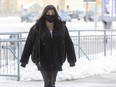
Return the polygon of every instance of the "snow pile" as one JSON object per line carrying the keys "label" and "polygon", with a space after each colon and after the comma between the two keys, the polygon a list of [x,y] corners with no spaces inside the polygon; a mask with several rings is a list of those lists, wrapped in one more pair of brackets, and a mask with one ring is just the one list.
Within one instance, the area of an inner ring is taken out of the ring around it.
{"label": "snow pile", "polygon": [[[86,60],[88,59],[83,58],[77,59],[77,62],[75,67],[70,67],[68,62],[65,62],[63,66],[63,71],[60,71],[58,74],[57,79],[58,81],[67,80],[72,80],[81,78],[85,78],[91,76],[101,74],[115,72],[116,70],[116,57],[106,56],[108,57],[102,57],[98,59],[94,59],[90,61]],[[38,71],[36,66],[30,61],[28,65],[27,64],[26,68],[22,68],[21,66],[21,80],[43,80],[40,72]]]}

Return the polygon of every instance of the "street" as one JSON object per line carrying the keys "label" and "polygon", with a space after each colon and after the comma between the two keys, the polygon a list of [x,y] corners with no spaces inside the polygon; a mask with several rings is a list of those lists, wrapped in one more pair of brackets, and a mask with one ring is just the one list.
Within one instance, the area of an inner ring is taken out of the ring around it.
{"label": "street", "polygon": [[[30,27],[34,24],[34,22],[30,23],[31,22],[21,22],[21,21],[20,17],[16,16],[17,17],[11,17],[13,16],[9,17],[11,16],[7,17],[0,17],[0,32],[4,31],[3,30],[3,28],[5,33],[6,31],[5,30],[7,30],[7,32],[11,32],[11,31],[18,32],[22,32],[29,31]],[[66,22],[66,24],[69,30],[94,30],[92,29],[96,30],[94,29],[98,30],[99,28],[99,30],[104,28],[103,25],[104,24],[100,21],[96,22],[85,22],[82,20],[73,19],[71,22]],[[113,21],[112,24],[112,28],[115,29],[116,29],[116,21]]]}
{"label": "street", "polygon": [[[111,73],[109,74],[97,75],[86,78],[76,80],[70,81],[60,81],[62,82],[57,81],[56,83],[56,87],[116,87],[116,73]],[[8,80],[10,81],[0,81],[0,87],[43,87],[43,81],[14,81]]]}

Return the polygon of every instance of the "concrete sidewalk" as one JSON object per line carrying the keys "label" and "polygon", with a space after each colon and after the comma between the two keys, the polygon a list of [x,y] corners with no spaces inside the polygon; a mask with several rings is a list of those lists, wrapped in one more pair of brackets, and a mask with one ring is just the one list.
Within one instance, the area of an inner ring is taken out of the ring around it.
{"label": "concrete sidewalk", "polygon": [[[58,82],[57,80],[56,85],[56,87],[116,87],[116,73],[112,73],[110,74],[106,74],[93,76],[88,78],[80,79],[72,81],[66,81]],[[43,85],[43,81],[0,81],[0,87],[45,87]]]}

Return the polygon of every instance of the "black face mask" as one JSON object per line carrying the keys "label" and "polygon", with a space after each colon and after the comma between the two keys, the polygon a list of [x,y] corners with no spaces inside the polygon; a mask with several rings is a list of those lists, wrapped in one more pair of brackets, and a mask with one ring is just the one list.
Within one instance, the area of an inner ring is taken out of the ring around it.
{"label": "black face mask", "polygon": [[51,23],[52,22],[56,21],[55,20],[55,15],[46,15],[46,20]]}

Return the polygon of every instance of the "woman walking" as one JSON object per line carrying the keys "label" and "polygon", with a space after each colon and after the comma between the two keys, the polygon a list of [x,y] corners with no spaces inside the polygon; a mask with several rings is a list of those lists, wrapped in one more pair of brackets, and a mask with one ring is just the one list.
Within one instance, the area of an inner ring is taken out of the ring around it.
{"label": "woman walking", "polygon": [[55,87],[56,78],[58,71],[62,71],[62,66],[66,59],[67,57],[67,60],[69,63],[71,67],[75,66],[76,61],[76,57],[74,49],[73,43],[70,36],[67,28],[65,24],[65,22],[63,22],[59,16],[57,10],[56,12],[56,8],[52,5],[49,5],[45,7],[41,16],[31,28],[28,35],[24,48],[21,58],[20,63],[21,61],[21,66],[24,67],[28,64],[29,58],[31,54],[32,61],[36,64],[36,65],[41,73],[43,77],[44,83],[44,87]]}

